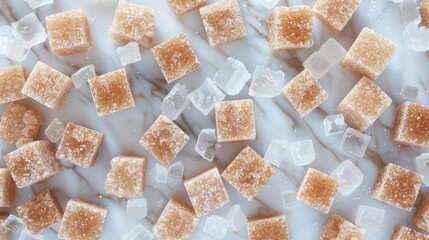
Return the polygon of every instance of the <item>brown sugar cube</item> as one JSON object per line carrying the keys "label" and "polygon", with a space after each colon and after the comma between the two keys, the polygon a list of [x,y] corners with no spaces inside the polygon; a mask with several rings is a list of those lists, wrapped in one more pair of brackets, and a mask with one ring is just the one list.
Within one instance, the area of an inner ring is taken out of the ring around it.
{"label": "brown sugar cube", "polygon": [[22,92],[25,95],[29,97],[51,109],[57,110],[61,107],[73,84],[72,80],[68,77],[56,70],[46,64],[38,61],[29,76],[23,87]]}
{"label": "brown sugar cube", "polygon": [[306,6],[297,6],[289,7],[281,6],[273,9],[269,16],[269,43],[271,50],[275,51],[308,48],[314,45],[313,34],[313,24],[312,17],[313,15],[310,8]]}
{"label": "brown sugar cube", "polygon": [[418,195],[419,190],[423,180],[423,176],[414,172],[413,172],[394,164],[390,163],[388,165],[382,168],[379,172],[371,193],[372,198],[373,198],[391,205],[395,207],[409,211],[411,211],[413,207],[415,201]]}
{"label": "brown sugar cube", "polygon": [[332,206],[334,199],[338,191],[339,191],[340,183],[338,180],[326,174],[312,168],[308,168],[298,191],[297,195],[297,199],[301,201],[311,207],[318,210],[323,213],[327,214]]}
{"label": "brown sugar cube", "polygon": [[61,172],[62,172],[62,167],[55,155],[55,146],[49,141],[42,140],[29,143],[11,152],[4,156],[5,163],[11,174],[18,188],[23,188],[41,182]]}
{"label": "brown sugar cube", "polygon": [[73,123],[68,123],[65,130],[64,134],[61,140],[56,153],[56,157],[68,161],[84,168],[89,168],[94,166],[101,145],[104,137],[105,136],[101,133],[91,129],[83,127]]}
{"label": "brown sugar cube", "polygon": [[132,156],[122,155],[112,159],[110,163],[111,169],[107,175],[107,179],[104,186],[107,193],[115,195],[119,197],[135,197],[142,196],[145,188],[146,164],[146,157]]}
{"label": "brown sugar cube", "polygon": [[364,240],[365,238],[366,230],[357,226],[346,220],[339,215],[333,214],[328,220],[325,225],[323,233],[320,240],[333,240],[331,239],[340,240],[351,240],[349,239],[358,240]]}
{"label": "brown sugar cube", "polygon": [[38,234],[51,227],[60,221],[63,215],[63,211],[57,199],[51,190],[47,189],[29,201],[17,207],[16,210],[18,214],[22,219],[25,224],[26,228],[33,234]]}
{"label": "brown sugar cube", "polygon": [[121,0],[118,4],[112,24],[109,31],[110,38],[117,42],[122,44],[126,44],[130,42],[137,42],[142,48],[146,49],[150,49],[155,33],[155,21],[154,10],[150,8],[136,4]]}
{"label": "brown sugar cube", "polygon": [[313,8],[313,13],[318,19],[335,33],[339,33],[346,25],[352,17],[352,16],[359,6],[362,0],[317,0]]}
{"label": "brown sugar cube", "polygon": [[142,137],[139,141],[141,145],[159,161],[163,166],[168,166],[170,163],[178,154],[186,144],[189,141],[190,137],[184,132],[175,124],[165,116],[162,113],[158,118],[147,131]]}
{"label": "brown sugar cube", "polygon": [[199,8],[208,4],[208,0],[168,0],[169,3],[171,7],[176,15],[181,15]]}
{"label": "brown sugar cube", "polygon": [[152,52],[167,82],[167,83],[171,83],[184,76],[196,70],[200,67],[200,63],[185,34],[181,34],[156,46],[152,48]]}
{"label": "brown sugar cube", "polygon": [[349,126],[359,131],[364,131],[375,122],[378,117],[384,112],[393,100],[368,78],[363,77],[347,95],[339,104],[336,109],[339,112],[343,114],[345,120]]}
{"label": "brown sugar cube", "polygon": [[255,151],[250,147],[248,146],[239,153],[231,163],[224,171],[221,176],[225,180],[231,184],[235,188],[245,197],[250,201],[255,197],[258,193],[274,175],[274,171],[270,164],[266,163],[262,157]]}
{"label": "brown sugar cube", "polygon": [[0,104],[2,104],[19,100],[26,98],[26,96],[20,92],[22,89],[26,80],[26,71],[24,66],[9,66],[11,67],[1,68],[0,71]]}
{"label": "brown sugar cube", "polygon": [[420,104],[409,102],[405,102],[397,107],[396,114],[393,131],[392,132],[392,138],[395,143],[401,144],[423,148],[429,149],[429,107]]}
{"label": "brown sugar cube", "polygon": [[88,18],[86,16],[80,9],[77,9],[46,16],[46,23],[50,46],[51,50],[57,55],[62,56],[74,55],[90,51],[93,46]]}
{"label": "brown sugar cube", "polygon": [[289,236],[288,231],[286,219],[284,215],[279,215],[275,216],[266,217],[250,219],[247,223],[247,229],[249,240],[264,240],[268,239],[283,240],[288,240]]}
{"label": "brown sugar cube", "polygon": [[423,0],[421,3],[420,7],[420,11],[422,19],[422,23],[423,23],[425,27],[429,28],[429,0]]}
{"label": "brown sugar cube", "polygon": [[0,239],[5,240],[10,240],[11,238],[11,231],[10,231],[6,228],[4,228],[1,224],[2,224],[4,220],[6,220],[9,215],[8,213],[4,212],[0,212],[0,235]]}
{"label": "brown sugar cube", "polygon": [[42,118],[40,114],[29,108],[23,105],[13,102],[7,106],[0,119],[0,140],[16,145],[18,148],[37,139],[42,123]]}
{"label": "brown sugar cube", "polygon": [[309,71],[305,69],[293,79],[284,87],[282,91],[285,98],[289,103],[295,111],[301,118],[305,116],[325,101],[328,97],[327,93],[320,84],[315,78]]}
{"label": "brown sugar cube", "polygon": [[90,79],[88,82],[91,92],[96,108],[98,116],[104,116],[129,108],[134,107],[135,103],[127,73],[125,69],[121,69]]}
{"label": "brown sugar cube", "polygon": [[221,207],[229,202],[229,198],[224,185],[222,181],[221,177],[217,168],[215,167],[200,174],[184,181],[184,185],[188,194],[197,216],[201,217]]}
{"label": "brown sugar cube", "polygon": [[423,196],[421,201],[413,218],[414,223],[415,223],[418,228],[423,230],[427,232],[429,232],[429,194],[427,194]]}
{"label": "brown sugar cube", "polygon": [[397,45],[393,42],[376,33],[374,30],[365,27],[360,33],[342,61],[342,67],[360,77],[366,77],[372,80],[376,80],[384,70],[396,51]]}
{"label": "brown sugar cube", "polygon": [[90,240],[100,239],[101,234],[108,209],[103,206],[86,202],[79,199],[71,199],[67,204],[60,229],[58,233],[59,238],[69,240]]}
{"label": "brown sugar cube", "polygon": [[224,101],[218,104],[215,109],[216,115],[216,122],[217,138],[218,142],[250,141],[256,139],[256,131],[253,106],[253,102],[250,98],[245,100]]}
{"label": "brown sugar cube", "polygon": [[390,240],[429,240],[429,237],[412,229],[398,224],[395,227],[390,238]]}
{"label": "brown sugar cube", "polygon": [[199,9],[202,20],[207,36],[209,45],[213,47],[217,47],[225,44],[229,42],[237,40],[242,38],[246,36],[246,31],[244,23],[240,9],[237,0],[222,0]]}
{"label": "brown sugar cube", "polygon": [[15,190],[16,186],[14,181],[10,172],[7,168],[0,168],[0,207],[11,207],[14,205],[15,199]]}

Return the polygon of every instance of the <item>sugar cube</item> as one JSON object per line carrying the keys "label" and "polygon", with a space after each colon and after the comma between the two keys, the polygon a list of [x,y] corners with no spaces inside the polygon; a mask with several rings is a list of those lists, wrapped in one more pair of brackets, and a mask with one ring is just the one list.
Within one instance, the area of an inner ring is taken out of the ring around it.
{"label": "sugar cube", "polygon": [[156,46],[151,49],[154,56],[164,76],[167,83],[171,83],[188,74],[196,70],[200,67],[200,63],[186,35],[184,34],[180,34]]}
{"label": "sugar cube", "polygon": [[113,194],[119,197],[135,197],[142,196],[145,188],[146,166],[147,162],[146,158],[142,156],[121,155],[113,158],[110,162],[111,169],[107,174],[107,178],[105,182],[104,186],[106,193]]}
{"label": "sugar cube", "polygon": [[24,226],[23,220],[14,215],[10,214],[1,224],[6,229],[15,233],[18,233]]}
{"label": "sugar cube", "polygon": [[421,16],[419,10],[418,5],[416,0],[404,0],[400,5],[400,10],[402,19],[404,26],[406,26],[411,23],[419,24],[421,20]]}
{"label": "sugar cube", "polygon": [[47,136],[50,141],[54,143],[59,141],[62,137],[65,131],[65,128],[62,122],[55,118],[49,125],[46,129],[45,131],[45,135]]}
{"label": "sugar cube", "polygon": [[334,199],[340,187],[340,181],[326,174],[312,168],[308,168],[305,175],[297,194],[297,199],[301,201],[311,207],[323,213],[327,214],[332,206]]}
{"label": "sugar cube", "polygon": [[423,181],[423,176],[394,164],[390,163],[379,171],[377,178],[372,189],[371,196],[373,198],[398,208],[403,209],[407,211],[411,211],[413,207],[415,201],[418,195],[420,187]]}
{"label": "sugar cube", "polygon": [[61,140],[56,153],[56,157],[70,162],[84,168],[89,168],[94,166],[96,160],[104,137],[102,133],[96,131],[73,123],[68,123],[65,130],[64,134]]}
{"label": "sugar cube", "polygon": [[12,33],[15,40],[23,41],[26,45],[26,46],[31,47],[43,43],[47,39],[47,35],[45,30],[42,24],[39,20],[34,12],[32,12],[15,22],[11,24],[12,28]]}
{"label": "sugar cube", "polygon": [[293,190],[288,190],[281,193],[280,192],[281,201],[283,208],[288,209],[292,209],[296,207],[297,206],[296,197],[296,192]]}
{"label": "sugar cube", "polygon": [[121,47],[117,47],[116,51],[118,55],[122,66],[128,65],[134,63],[139,62],[141,59],[140,51],[138,43],[134,42],[131,42]]}
{"label": "sugar cube", "polygon": [[324,119],[324,123],[325,135],[328,136],[342,133],[346,130],[347,126],[346,122],[345,124],[344,115],[342,114],[336,114],[334,115],[330,115],[325,117]]}
{"label": "sugar cube", "polygon": [[251,75],[247,70],[244,64],[240,61],[231,57],[228,57],[227,61],[221,66],[214,76],[213,81],[219,88],[229,95],[235,95],[239,93],[243,89],[244,85],[248,82],[251,77]]}
{"label": "sugar cube", "polygon": [[45,238],[41,235],[33,235],[30,231],[25,228],[21,231],[19,238],[17,239],[20,240],[42,240]]}
{"label": "sugar cube", "polygon": [[252,82],[248,93],[252,96],[270,98],[275,97],[281,94],[281,90],[285,84],[284,79],[285,75],[281,70],[275,71],[269,68],[259,67],[261,66],[256,66],[255,70],[253,74]]}
{"label": "sugar cube", "polygon": [[190,137],[174,123],[165,116],[161,114],[142,137],[139,142],[142,146],[164,166],[168,166],[170,163],[178,154],[186,144],[189,141]]}
{"label": "sugar cube", "polygon": [[276,239],[289,239],[289,237],[286,219],[284,215],[276,215],[274,216],[262,217],[250,219],[247,224],[247,229],[249,240],[253,240]]}
{"label": "sugar cube", "polygon": [[184,181],[185,187],[195,211],[197,217],[201,217],[221,207],[229,202],[229,198],[224,185],[222,181],[221,177],[217,168],[215,167]]}
{"label": "sugar cube", "polygon": [[281,0],[262,0],[261,3],[265,8],[270,9],[274,8],[280,1]]}
{"label": "sugar cube", "polygon": [[245,197],[250,201],[255,198],[258,193],[267,183],[274,175],[274,171],[270,164],[266,163],[260,155],[250,147],[248,146],[241,151],[224,171],[221,176],[225,180],[229,183],[235,188]]}
{"label": "sugar cube", "polygon": [[11,232],[6,228],[2,226],[2,223],[6,220],[9,215],[8,213],[4,212],[0,212],[0,239],[5,240],[11,240]]}
{"label": "sugar cube", "polygon": [[137,224],[128,232],[122,237],[122,240],[153,240],[155,237],[151,232],[142,225],[141,224]]}
{"label": "sugar cube", "polygon": [[385,210],[372,207],[364,205],[360,205],[356,214],[356,218],[355,221],[357,226],[367,229],[372,230],[379,230],[383,223],[385,214]]}
{"label": "sugar cube", "polygon": [[316,79],[319,79],[327,73],[331,67],[331,62],[320,53],[319,52],[315,52],[307,58],[307,60],[303,62],[303,64],[304,68],[308,70]]}
{"label": "sugar cube", "polygon": [[95,68],[93,64],[82,67],[76,73],[71,76],[71,78],[74,84],[75,88],[80,88],[83,83],[88,82],[88,80],[93,78],[96,77]]}
{"label": "sugar cube", "polygon": [[415,100],[418,96],[419,92],[419,88],[417,87],[410,86],[405,84],[401,90],[400,95],[407,100],[411,100],[409,101]]}
{"label": "sugar cube", "polygon": [[288,142],[284,140],[272,140],[264,156],[265,161],[278,167],[280,167],[281,162],[285,162],[286,160],[286,153],[288,152],[289,148]]}
{"label": "sugar cube", "polygon": [[324,228],[321,238],[321,240],[333,240],[331,239],[344,240],[350,239],[357,240],[364,240],[366,231],[365,229],[360,228],[347,220],[336,214],[333,214],[328,220]]}
{"label": "sugar cube", "polygon": [[14,205],[15,201],[15,190],[16,186],[14,181],[10,172],[7,168],[0,168],[0,207],[11,207]]}
{"label": "sugar cube", "polygon": [[213,215],[208,218],[207,219],[202,229],[204,233],[206,233],[212,237],[216,239],[224,239],[229,230],[229,226],[230,224],[228,220],[224,218],[220,217],[216,215]]}
{"label": "sugar cube", "polygon": [[148,212],[147,203],[146,199],[130,199],[127,201],[126,212],[128,217],[132,218],[141,219],[146,217]]}
{"label": "sugar cube", "polygon": [[429,194],[425,194],[422,198],[420,204],[418,205],[417,210],[414,215],[413,220],[415,224],[418,228],[423,230],[427,232],[429,232]]}
{"label": "sugar cube", "polygon": [[40,233],[56,224],[61,220],[63,215],[63,211],[58,201],[53,192],[49,189],[48,189],[37,195],[31,200],[20,205],[16,209],[17,213],[22,219],[25,224],[26,228],[30,233],[35,235]]}
{"label": "sugar cube", "polygon": [[188,97],[194,106],[205,115],[206,115],[210,112],[225,98],[225,94],[215,86],[210,78],[206,78],[205,82],[198,88],[189,94]]}
{"label": "sugar cube", "polygon": [[422,20],[423,25],[427,28],[429,27],[429,0],[423,0],[421,3],[420,8],[420,12]]}
{"label": "sugar cube", "polygon": [[119,1],[117,6],[112,24],[109,31],[110,38],[117,42],[122,44],[126,44],[133,41],[138,43],[142,48],[147,49],[151,47],[152,43],[155,33],[155,19],[154,10],[148,7],[136,4],[121,0]]}
{"label": "sugar cube", "polygon": [[33,99],[51,109],[57,110],[61,107],[73,84],[72,80],[68,77],[51,67],[41,61],[37,62],[24,85],[21,92],[25,95]]}
{"label": "sugar cube", "polygon": [[182,163],[180,162],[176,162],[169,167],[168,171],[168,175],[169,179],[170,179],[175,182],[181,182],[183,179],[184,167]]}
{"label": "sugar cube", "polygon": [[342,195],[347,196],[349,195],[357,188],[362,184],[364,177],[364,175],[360,169],[349,160],[345,160],[336,167],[330,175],[340,181],[340,186],[339,190]]}
{"label": "sugar cube", "polygon": [[425,240],[429,240],[429,236],[423,235],[425,234],[420,233],[415,230],[398,224],[395,227],[390,238],[390,240],[401,240],[408,239]]}
{"label": "sugar cube", "polygon": [[289,147],[295,165],[300,166],[304,166],[309,164],[315,160],[315,153],[312,140],[302,140],[304,141],[299,141],[291,143]]}
{"label": "sugar cube", "polygon": [[309,48],[314,44],[313,35],[313,25],[311,9],[307,6],[295,6],[291,7],[279,6],[272,10],[269,16],[269,43],[271,50],[275,51],[282,50]]}
{"label": "sugar cube", "polygon": [[30,108],[15,102],[13,102],[8,104],[0,119],[0,140],[16,145],[18,148],[37,139],[42,123],[42,116],[38,113]]}
{"label": "sugar cube", "polygon": [[367,148],[371,139],[371,137],[367,135],[355,130],[355,129],[349,127],[345,131],[340,144],[340,148],[342,152],[351,154],[357,157],[362,158],[365,154]]}
{"label": "sugar cube", "polygon": [[429,186],[429,153],[424,153],[415,158],[415,165],[417,172],[423,176],[424,178],[424,179],[423,183],[427,186]]}
{"label": "sugar cube", "polygon": [[6,67],[0,69],[0,104],[2,104],[19,100],[26,98],[26,96],[21,93],[21,89],[22,89],[26,80],[26,71],[24,66],[15,65],[15,66]]}
{"label": "sugar cube", "polygon": [[169,3],[172,9],[176,15],[181,15],[194,10],[199,9],[199,8],[204,6],[207,5],[208,1],[209,0],[168,0]]}
{"label": "sugar cube", "polygon": [[246,30],[244,24],[241,12],[237,0],[222,0],[199,9],[202,20],[207,36],[209,45],[213,47],[218,47],[227,43],[233,41],[243,38],[246,34]]}
{"label": "sugar cube", "polygon": [[192,232],[196,226],[198,222],[198,218],[195,214],[194,209],[180,200],[173,197],[169,201],[155,224],[153,227],[153,231],[155,235],[163,239],[189,239]]}
{"label": "sugar cube", "polygon": [[30,48],[27,43],[21,40],[14,39],[9,42],[6,56],[10,59],[17,62],[22,62],[22,61],[26,60],[30,50]]}
{"label": "sugar cube", "polygon": [[124,110],[135,106],[135,102],[133,96],[128,76],[126,71],[124,68],[93,78],[88,81],[92,96],[96,107],[97,113],[100,116],[104,116]]}
{"label": "sugar cube", "polygon": [[27,187],[45,180],[61,172],[62,168],[58,160],[55,156],[55,148],[51,142],[42,140],[44,141],[37,141],[29,143],[11,152],[4,156],[4,159],[7,167],[10,171],[13,178],[18,188],[22,188]]}
{"label": "sugar cube", "polygon": [[239,231],[242,227],[246,225],[247,221],[247,219],[242,210],[239,204],[237,204],[230,208],[230,209],[227,214],[226,219],[229,220],[231,229],[234,231]]}
{"label": "sugar cube", "polygon": [[362,1],[363,0],[350,0],[346,1],[342,0],[317,0],[313,8],[313,12],[316,17],[324,24],[335,33],[339,33],[346,25],[352,17],[354,13],[357,9]]}
{"label": "sugar cube", "polygon": [[163,100],[161,106],[161,110],[163,114],[171,120],[176,120],[179,116],[190,104],[189,100],[187,97],[188,93],[185,86],[180,84],[176,84],[169,93]]}
{"label": "sugar cube", "polygon": [[334,38],[329,38],[320,48],[318,52],[327,60],[329,61],[331,67],[337,65],[345,56],[347,52],[341,44],[337,42]]}
{"label": "sugar cube", "polygon": [[34,9],[33,10],[46,5],[53,4],[54,2],[54,0],[23,0],[29,4],[30,8]]}
{"label": "sugar cube", "polygon": [[59,238],[64,239],[99,239],[101,234],[107,213],[108,209],[103,206],[86,202],[79,199],[71,199],[67,204],[60,229],[58,233]]}
{"label": "sugar cube", "polygon": [[155,168],[152,169],[150,175],[158,182],[165,183],[167,182],[168,174],[168,169],[161,165],[157,163],[155,167]]}
{"label": "sugar cube", "polygon": [[11,40],[13,40],[12,32],[12,28],[8,25],[4,25],[6,26],[0,26],[0,54],[4,55],[7,54],[8,50],[8,46]]}
{"label": "sugar cube", "polygon": [[253,106],[253,101],[250,99],[240,100],[224,101],[218,104],[215,109],[216,115],[216,124],[217,138],[219,143],[229,142],[246,141],[250,141],[256,139],[256,129],[254,113]]}
{"label": "sugar cube", "polygon": [[215,154],[217,150],[221,147],[221,145],[217,143],[216,130],[214,129],[204,129],[200,132],[195,148],[195,150],[200,156],[209,161],[212,162],[215,157]]}

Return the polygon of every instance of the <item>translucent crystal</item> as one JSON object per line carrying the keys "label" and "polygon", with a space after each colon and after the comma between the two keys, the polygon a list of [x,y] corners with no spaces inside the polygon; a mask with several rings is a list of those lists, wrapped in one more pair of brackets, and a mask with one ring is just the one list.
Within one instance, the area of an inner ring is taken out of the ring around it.
{"label": "translucent crystal", "polygon": [[11,27],[9,26],[1,26],[0,29],[0,54],[7,54],[8,50],[8,45],[11,39]]}
{"label": "translucent crystal", "polygon": [[43,236],[39,235],[34,235],[25,228],[24,228],[20,235],[21,236],[17,239],[20,240],[42,240],[44,239]]}
{"label": "translucent crystal", "polygon": [[138,224],[135,226],[127,233],[122,237],[122,240],[151,240],[155,238],[155,236],[141,224]]}
{"label": "translucent crystal", "polygon": [[216,239],[223,239],[226,235],[229,229],[230,224],[229,221],[224,218],[220,217],[216,215],[213,215],[208,218],[207,219],[204,226],[203,227],[203,232],[204,232]]}
{"label": "translucent crystal", "polygon": [[27,44],[27,43],[21,40],[14,39],[9,42],[8,47],[7,54],[7,58],[8,58],[14,61],[20,62],[24,61],[27,57],[30,50],[30,48]]}
{"label": "translucent crystal", "polygon": [[419,174],[423,175],[424,179],[423,183],[427,186],[429,186],[429,153],[424,153],[416,157],[415,164],[417,171]]}
{"label": "translucent crystal", "polygon": [[30,13],[22,18],[16,22],[12,23],[12,32],[13,36],[16,40],[20,40],[24,42],[28,47],[31,47],[44,42],[47,38],[46,32],[42,24],[34,13]]}
{"label": "translucent crystal", "polygon": [[70,77],[73,81],[74,85],[76,88],[80,88],[82,84],[95,77],[96,77],[95,69],[94,65],[91,64],[81,68],[74,74]]}
{"label": "translucent crystal", "polygon": [[340,181],[341,185],[339,190],[344,196],[348,196],[349,195],[358,187],[362,184],[364,177],[364,175],[360,169],[349,160],[345,160],[335,168],[331,174],[331,176],[335,178]]}
{"label": "translucent crystal", "polygon": [[141,60],[141,56],[138,43],[134,42],[131,42],[121,47],[118,47],[116,50],[118,55],[120,59],[121,65],[123,66],[137,62],[139,62]]}
{"label": "translucent crystal", "polygon": [[417,97],[419,93],[419,88],[417,87],[410,86],[406,85],[405,84],[401,90],[401,93],[400,93],[402,97],[403,97],[407,100],[415,100]]}
{"label": "translucent crystal", "polygon": [[324,118],[324,127],[326,136],[334,135],[337,134],[342,133],[346,130],[347,126],[347,125],[344,120],[344,116],[342,114],[338,114],[334,115],[330,115]]}
{"label": "translucent crystal", "polygon": [[155,167],[155,168],[152,169],[150,174],[157,182],[166,183],[169,173],[168,169],[161,165],[157,163]]}
{"label": "translucent crystal", "polygon": [[421,22],[421,18],[419,10],[419,7],[416,1],[417,0],[405,0],[400,4],[400,8],[402,19],[404,26],[406,26],[410,23],[414,23],[417,24]]}
{"label": "translucent crystal", "polygon": [[270,144],[264,156],[264,160],[269,163],[279,167],[281,163],[282,162],[286,160],[286,155],[289,148],[288,147],[288,142],[283,140],[273,140]]}
{"label": "translucent crystal", "polygon": [[318,52],[329,62],[331,67],[339,63],[345,56],[347,52],[340,43],[338,43],[335,39],[331,38],[330,38],[322,45]]}
{"label": "translucent crystal", "polygon": [[271,9],[275,7],[280,1],[281,0],[262,0],[260,1],[262,5],[268,9]]}
{"label": "translucent crystal", "polygon": [[292,156],[294,160],[295,165],[300,166],[308,165],[309,164],[313,161],[315,160],[315,154],[313,146],[313,141],[311,140],[304,140],[302,141],[294,142],[289,145],[290,151]]}
{"label": "translucent crystal", "polygon": [[310,71],[315,78],[318,79],[320,78],[328,72],[331,66],[331,62],[320,53],[318,52],[314,52],[303,64],[304,68]]}
{"label": "translucent crystal", "polygon": [[156,203],[156,206],[159,208],[163,208],[164,204],[164,200],[161,196],[161,200],[160,198]]}
{"label": "translucent crystal", "polygon": [[22,219],[11,214],[2,222],[2,226],[7,229],[13,232],[17,233],[22,229],[24,225]]}
{"label": "translucent crystal", "polygon": [[187,97],[188,93],[185,86],[180,84],[176,84],[162,102],[161,106],[161,110],[163,114],[171,120],[173,120],[177,119],[180,114],[188,107],[190,103],[188,98]]}
{"label": "translucent crystal", "polygon": [[30,8],[35,9],[36,9],[42,6],[52,4],[54,3],[54,0],[23,0],[29,4]]}
{"label": "translucent crystal", "polygon": [[296,207],[297,206],[296,197],[296,192],[293,190],[288,190],[284,192],[283,192],[280,194],[281,198],[281,202],[283,207],[286,209],[292,209]]}
{"label": "translucent crystal", "polygon": [[184,167],[182,163],[181,162],[177,162],[175,163],[169,167],[168,172],[168,177],[172,180],[176,182],[179,182],[183,180]]}
{"label": "translucent crystal", "polygon": [[391,2],[396,3],[401,3],[405,0],[390,0]]}
{"label": "translucent crystal", "polygon": [[147,215],[147,203],[146,199],[129,199],[127,202],[126,210],[127,214],[128,217],[132,218],[141,219],[146,217]]}
{"label": "translucent crystal", "polygon": [[191,101],[194,106],[205,115],[207,115],[211,110],[225,98],[225,94],[215,86],[210,78],[206,78],[205,82],[198,88],[189,94],[188,97]]}
{"label": "translucent crystal", "polygon": [[384,219],[385,211],[384,209],[380,209],[364,205],[360,205],[357,212],[355,221],[357,225],[366,229],[377,230],[380,228],[382,224]]}
{"label": "translucent crystal", "polygon": [[262,97],[271,98],[280,95],[281,91],[285,84],[284,80],[285,74],[281,71],[275,71],[269,68],[259,67],[261,66],[256,66],[255,70],[253,74],[252,82],[249,91],[250,96]]}
{"label": "translucent crystal", "polygon": [[55,143],[61,139],[65,131],[65,128],[61,121],[60,121],[56,118],[55,118],[46,129],[45,132],[45,134],[51,142]]}
{"label": "translucent crystal", "polygon": [[413,22],[406,25],[405,29],[403,33],[404,40],[407,46],[413,50],[419,52],[427,51],[429,48],[429,30],[423,26],[419,27],[416,23]]}
{"label": "translucent crystal", "polygon": [[198,138],[195,148],[195,151],[202,157],[207,160],[211,162],[214,159],[216,151],[221,147],[221,145],[217,143],[216,130],[214,129],[203,129],[199,135]]}
{"label": "translucent crystal", "polygon": [[351,128],[347,128],[347,129],[344,134],[340,145],[340,149],[345,153],[349,153],[358,157],[363,157],[365,153],[371,139],[371,137],[367,135],[357,131],[355,129]]}
{"label": "translucent crystal", "polygon": [[219,88],[229,95],[235,95],[239,93],[242,89],[246,83],[251,77],[251,76],[242,62],[231,57],[229,57],[225,63],[221,66],[214,76],[213,81]]}
{"label": "translucent crystal", "polygon": [[246,225],[247,221],[247,219],[242,210],[240,206],[240,205],[237,204],[230,208],[230,209],[226,217],[226,219],[230,222],[230,226],[233,231],[239,231],[242,227]]}

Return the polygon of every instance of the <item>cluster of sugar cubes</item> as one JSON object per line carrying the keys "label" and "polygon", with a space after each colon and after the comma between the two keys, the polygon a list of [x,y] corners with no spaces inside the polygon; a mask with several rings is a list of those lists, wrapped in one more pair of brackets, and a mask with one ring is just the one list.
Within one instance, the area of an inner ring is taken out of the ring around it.
{"label": "cluster of sugar cubes", "polygon": [[286,219],[284,215],[275,215],[271,216],[267,216],[254,218],[249,219],[247,226],[247,230],[248,236],[250,240],[275,239],[289,239],[289,235],[288,230]]}
{"label": "cluster of sugar cubes", "polygon": [[321,240],[342,239],[364,240],[365,238],[366,230],[355,225],[337,214],[332,214],[329,218],[324,227],[323,234],[322,232]]}

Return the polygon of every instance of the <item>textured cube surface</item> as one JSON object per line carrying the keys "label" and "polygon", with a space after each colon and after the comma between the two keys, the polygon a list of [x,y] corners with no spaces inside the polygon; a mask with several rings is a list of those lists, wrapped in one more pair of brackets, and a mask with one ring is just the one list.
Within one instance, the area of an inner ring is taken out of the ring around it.
{"label": "textured cube surface", "polygon": [[208,4],[208,0],[168,0],[169,3],[171,7],[175,14],[180,15],[184,14],[191,11],[199,8]]}
{"label": "textured cube surface", "polygon": [[7,168],[0,168],[0,207],[11,207],[14,205],[15,201],[15,190],[16,186],[14,181],[10,172]]}
{"label": "textured cube surface", "polygon": [[395,227],[390,238],[390,240],[429,240],[429,236],[427,236],[412,229],[398,224]]}
{"label": "textured cube surface", "polygon": [[336,108],[337,111],[343,114],[345,120],[349,126],[359,131],[364,131],[375,122],[375,121],[387,108],[392,103],[392,99],[370,80],[364,76],[353,88],[339,104]]}
{"label": "textured cube surface", "polygon": [[429,232],[429,194],[427,194],[423,196],[419,205],[417,208],[417,210],[415,213],[413,218],[414,222],[418,228],[423,230],[427,232]]}
{"label": "textured cube surface", "polygon": [[422,19],[424,26],[428,28],[429,26],[429,0],[423,0],[421,3],[420,7],[420,11]]}
{"label": "textured cube surface", "polygon": [[352,16],[359,6],[362,0],[317,0],[313,8],[313,12],[316,17],[329,28],[335,33],[339,33],[346,25],[352,17]]}
{"label": "textured cube surface", "polygon": [[248,146],[239,153],[231,163],[224,171],[221,176],[225,180],[231,184],[235,188],[245,197],[246,197],[249,201],[253,199],[272,177],[274,175],[274,171],[270,164],[266,163],[262,157],[255,151],[250,147]]}
{"label": "textured cube surface", "polygon": [[56,157],[68,161],[85,168],[89,168],[94,165],[98,155],[99,150],[103,140],[104,136],[103,134],[94,130],[83,127],[73,123],[68,123],[64,134],[61,140],[56,153]]}
{"label": "textured cube surface", "polygon": [[134,107],[135,103],[127,73],[125,69],[120,69],[91,79],[88,81],[92,96],[96,107],[97,113],[100,116],[104,116],[110,114],[129,108]]}
{"label": "textured cube surface", "polygon": [[284,215],[273,216],[265,217],[250,219],[247,224],[247,229],[249,240],[265,240],[269,239],[284,240],[288,240],[289,238],[287,224],[286,219]]}
{"label": "textured cube surface", "polygon": [[333,214],[328,220],[324,228],[321,238],[321,240],[363,240],[365,239],[366,230],[357,226],[346,220],[339,215]]}
{"label": "textured cube surface", "polygon": [[7,229],[5,228],[1,225],[4,220],[9,216],[9,214],[5,212],[0,212],[0,239],[5,240],[10,240],[11,238],[11,232]]}
{"label": "textured cube surface", "polygon": [[0,104],[6,103],[19,100],[26,98],[26,96],[21,93],[23,87],[26,80],[26,72],[25,67],[16,65],[16,66],[5,67],[0,69]]}
{"label": "textured cube surface", "polygon": [[359,77],[366,77],[372,80],[376,80],[380,76],[395,53],[397,47],[395,43],[378,34],[373,30],[368,28],[364,28],[359,35],[347,53],[342,63],[343,68],[350,71]]}
{"label": "textured cube surface", "polygon": [[201,217],[221,207],[229,202],[229,198],[224,185],[222,181],[221,177],[217,168],[213,168],[198,175],[186,180],[184,183],[186,190],[191,200],[191,202],[198,217]]}

